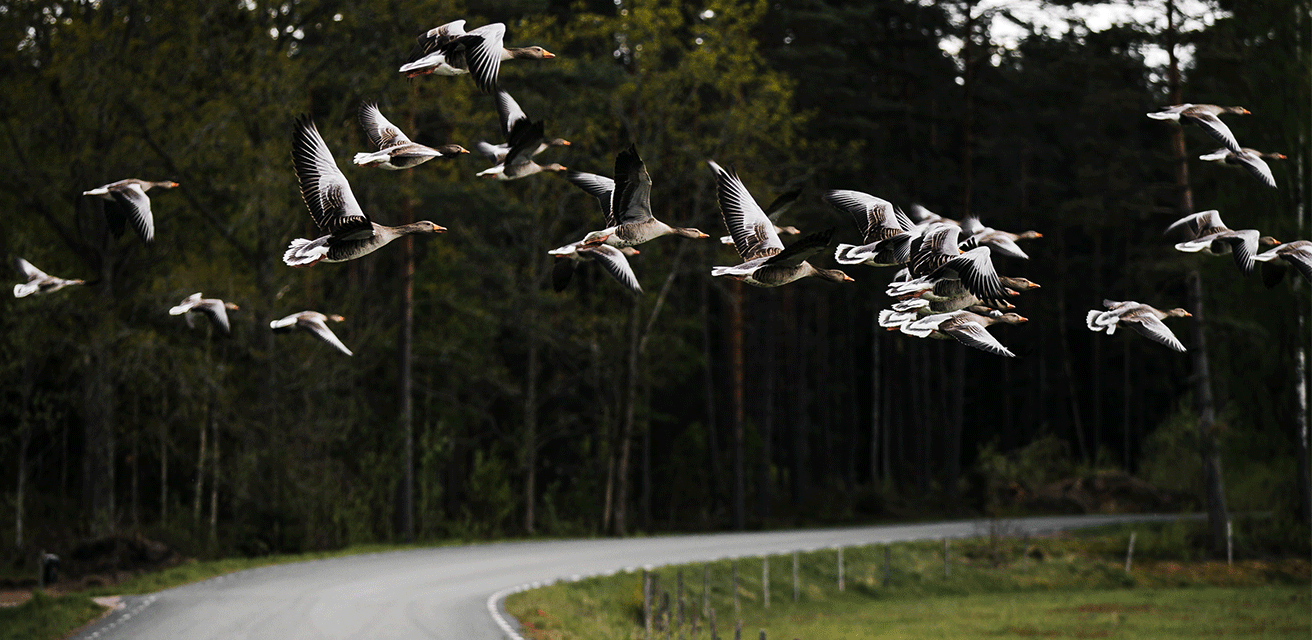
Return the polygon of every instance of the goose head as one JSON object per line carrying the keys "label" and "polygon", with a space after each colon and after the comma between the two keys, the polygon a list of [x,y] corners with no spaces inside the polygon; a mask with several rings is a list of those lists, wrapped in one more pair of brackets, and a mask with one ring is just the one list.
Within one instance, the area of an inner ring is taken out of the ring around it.
{"label": "goose head", "polygon": [[1165,317],[1192,317],[1192,314],[1182,308],[1175,308],[1165,312]]}
{"label": "goose head", "polygon": [[550,59],[556,57],[554,54],[539,46],[532,46],[528,47],[511,49],[506,49],[512,58]]}
{"label": "goose head", "polygon": [[838,269],[816,269],[815,271],[817,276],[829,281],[838,282],[851,282],[855,280],[845,273]]}
{"label": "goose head", "polygon": [[434,148],[435,150],[445,156],[450,155],[465,154],[470,153],[468,150],[461,146],[456,144],[450,144]]}

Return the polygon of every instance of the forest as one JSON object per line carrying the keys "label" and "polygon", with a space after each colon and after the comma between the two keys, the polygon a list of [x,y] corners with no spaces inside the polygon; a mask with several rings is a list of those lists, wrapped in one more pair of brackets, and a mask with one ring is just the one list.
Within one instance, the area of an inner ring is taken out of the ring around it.
{"label": "forest", "polygon": [[[1172,497],[1172,509],[1272,515],[1306,544],[1309,513],[1307,428],[1309,284],[1293,270],[1277,287],[1240,274],[1230,258],[1175,251],[1165,228],[1183,215],[1215,208],[1234,229],[1255,228],[1284,242],[1308,238],[1312,15],[1302,1],[656,0],[277,0],[1,0],[0,256],[87,284],[23,298],[0,295],[0,521],[16,563],[96,537],[139,534],[196,555],[287,553],[378,542],[728,530],[1017,513],[1021,495],[1064,478],[1123,471]],[[843,269],[854,283],[811,278],[769,290],[710,275],[711,266],[736,265],[706,160],[734,169],[761,206],[793,188],[803,192],[781,223],[860,245],[861,229],[819,194],[845,188],[1010,231],[1043,234],[1023,246],[1030,259],[996,258],[997,270],[1041,284],[1014,301],[1028,323],[991,330],[1018,357],[1004,358],[948,341],[915,339],[877,326],[896,268],[835,264],[831,250],[811,262]],[[630,260],[644,291],[636,296],[589,264],[562,293],[552,288],[553,250],[603,225],[596,200],[551,171],[504,183],[475,177],[486,165],[477,152],[392,172],[351,164],[353,153],[372,150],[356,114],[369,101],[419,144],[502,142],[495,101],[469,78],[398,74],[421,32],[456,19],[506,25],[506,46],[541,45],[556,57],[503,63],[499,83],[547,133],[571,141],[539,159],[610,176],[618,153],[634,143],[651,176],[655,217],[709,233],[710,239],[656,238]],[[291,162],[295,120],[311,116],[365,211],[383,225],[430,219],[447,232],[405,239],[355,261],[291,269],[281,258],[291,239],[316,235]],[[1224,118],[1242,145],[1288,156],[1271,164],[1275,190],[1236,169],[1197,159],[1220,146],[1201,130],[1144,117],[1179,102],[1240,105],[1252,113]],[[1194,318],[1167,321],[1190,351],[1181,354],[1127,330],[1108,337],[1085,329],[1084,316],[1107,298],[1191,309]],[[151,191],[155,242],[115,233],[102,200],[82,193],[123,178],[178,182],[179,188]],[[274,335],[269,322],[306,309],[345,317],[333,326],[349,357],[303,333]],[[230,302],[231,336],[167,312],[195,291]],[[1104,24],[1085,18],[1129,8],[1142,18]]]}

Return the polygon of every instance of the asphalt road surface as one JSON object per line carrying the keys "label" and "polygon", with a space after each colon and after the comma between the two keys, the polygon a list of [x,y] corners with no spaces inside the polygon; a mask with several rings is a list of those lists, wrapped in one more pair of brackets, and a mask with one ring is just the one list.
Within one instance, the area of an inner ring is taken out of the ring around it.
{"label": "asphalt road surface", "polygon": [[[126,596],[120,609],[74,636],[80,639],[221,639],[430,638],[457,640],[498,640],[515,637],[516,622],[502,611],[500,603],[509,593],[542,584],[633,568],[853,545],[988,535],[990,520],[976,520],[903,525],[646,538],[523,542],[397,551],[279,565],[243,571],[143,596]],[[1096,515],[1028,518],[998,521],[1008,534],[1040,533],[1121,522],[1174,521],[1179,515]]]}

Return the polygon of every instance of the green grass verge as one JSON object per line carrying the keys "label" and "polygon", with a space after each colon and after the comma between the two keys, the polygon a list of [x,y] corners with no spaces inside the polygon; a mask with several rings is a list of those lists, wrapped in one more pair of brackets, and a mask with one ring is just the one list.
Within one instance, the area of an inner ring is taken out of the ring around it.
{"label": "green grass verge", "polygon": [[100,616],[106,609],[94,602],[86,594],[77,594],[55,597],[48,595],[37,589],[30,600],[20,606],[0,608],[0,640],[41,640],[62,638]]}
{"label": "green grass verge", "polygon": [[[845,591],[837,590],[837,551],[829,550],[799,555],[799,601],[793,601],[791,556],[770,557],[769,608],[764,607],[761,558],[739,559],[738,615],[734,607],[731,561],[660,568],[656,591],[670,596],[671,624],[677,626],[678,572],[682,570],[687,634],[691,633],[694,618],[703,638],[708,638],[708,621],[702,614],[704,572],[710,570],[709,607],[715,611],[720,638],[732,638],[734,621],[742,619],[745,638],[756,639],[763,628],[770,639],[1052,637],[1192,638],[1208,635],[1255,635],[1274,638],[1307,638],[1312,631],[1312,599],[1308,561],[1197,562],[1169,559],[1179,551],[1159,541],[1176,536],[1173,526],[1139,527],[1133,572],[1124,572],[1125,534],[1034,539],[1027,548],[1021,540],[1001,538],[951,541],[950,576],[943,577],[943,543],[899,543],[890,546],[890,580],[884,587],[884,546],[844,549]],[[541,640],[573,638],[644,638],[641,573],[587,579],[511,595],[505,608],[523,624],[526,637]],[[1148,540],[1149,553],[1139,554],[1138,545]],[[1160,548],[1168,559],[1158,558],[1153,549]]]}

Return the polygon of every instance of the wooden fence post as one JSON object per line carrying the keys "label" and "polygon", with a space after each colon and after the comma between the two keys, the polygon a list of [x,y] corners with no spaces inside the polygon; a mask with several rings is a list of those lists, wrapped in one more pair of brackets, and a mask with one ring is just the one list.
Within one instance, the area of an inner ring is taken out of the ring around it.
{"label": "wooden fence post", "polygon": [[738,560],[735,558],[732,562],[732,582],[733,598],[735,617],[740,616],[741,606],[740,608],[739,591]]}
{"label": "wooden fence post", "polygon": [[709,567],[709,563],[704,563],[703,588],[702,594],[703,598],[702,617],[706,618],[710,616],[709,595],[710,576]]}
{"label": "wooden fence post", "polygon": [[794,602],[797,602],[799,598],[799,551],[793,551],[793,570],[792,574],[793,582],[793,598]]}
{"label": "wooden fence post", "polygon": [[1227,562],[1229,566],[1233,566],[1233,551],[1232,528],[1232,524],[1231,520],[1227,519],[1226,526],[1227,550]]}
{"label": "wooden fence post", "polygon": [[768,556],[762,556],[762,581],[763,607],[769,609],[769,563]]}
{"label": "wooden fence post", "polygon": [[891,544],[884,544],[884,568],[882,586],[885,588],[889,587],[890,581],[891,549]]}
{"label": "wooden fence post", "polygon": [[1029,533],[1027,532],[1023,536],[1022,563],[1022,571],[1027,571],[1028,569],[1030,544],[1029,543]]}
{"label": "wooden fence post", "polygon": [[666,640],[670,640],[671,636],[671,620],[670,599],[668,591],[663,591],[661,599],[661,625],[664,632]]}
{"label": "wooden fence post", "polygon": [[736,621],[734,635],[734,640],[741,640],[742,632],[742,623],[741,619]]}
{"label": "wooden fence post", "polygon": [[716,613],[715,609],[711,607],[709,615],[710,636],[711,640],[718,640],[718,635]]}
{"label": "wooden fence post", "polygon": [[681,566],[677,572],[677,624],[679,631],[679,639],[683,640],[683,627],[685,623],[685,603],[683,577],[683,569]]}
{"label": "wooden fence post", "polygon": [[950,550],[949,539],[945,537],[943,540],[943,548],[944,578],[947,579],[950,575]]}
{"label": "wooden fence post", "polygon": [[845,591],[844,570],[843,547],[839,546],[837,550],[838,587],[839,592]]}
{"label": "wooden fence post", "polygon": [[652,634],[652,613],[651,609],[652,589],[652,584],[650,572],[644,568],[642,575],[643,585],[643,603],[645,636],[646,640],[651,640]]}
{"label": "wooden fence post", "polygon": [[1128,574],[1131,570],[1133,550],[1136,536],[1136,532],[1132,531],[1129,541],[1127,552],[1125,567],[1125,570]]}

